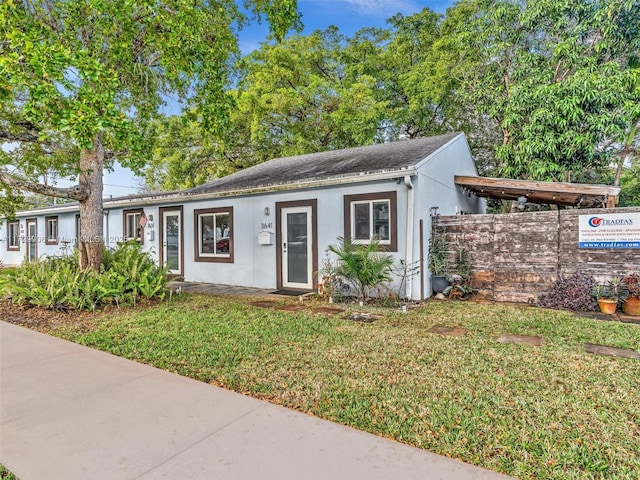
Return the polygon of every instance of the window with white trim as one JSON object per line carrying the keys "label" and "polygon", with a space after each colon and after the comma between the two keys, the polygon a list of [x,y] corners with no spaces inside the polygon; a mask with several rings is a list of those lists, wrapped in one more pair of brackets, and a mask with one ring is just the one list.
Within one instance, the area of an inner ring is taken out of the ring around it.
{"label": "window with white trim", "polygon": [[142,217],[143,211],[142,209],[137,209],[133,210],[123,210],[124,222],[124,240],[127,241],[133,239],[137,239],[141,243],[143,243],[144,236],[143,235],[143,228],[140,223]]}
{"label": "window with white trim", "polygon": [[200,261],[223,262],[233,262],[233,234],[232,230],[233,218],[233,210],[231,206],[226,208],[200,209],[194,211],[196,231],[195,233],[196,243],[196,251],[195,260]]}
{"label": "window with white trim", "polygon": [[375,238],[382,244],[390,244],[390,200],[379,200],[377,201],[368,201],[352,202],[351,207],[352,226],[351,239],[368,243]]}
{"label": "window with white trim", "polygon": [[344,196],[345,232],[345,237],[351,238],[353,242],[367,244],[376,239],[382,247],[390,251],[397,251],[396,192],[382,192],[382,193],[351,195]]}
{"label": "window with white trim", "polygon": [[58,244],[58,216],[54,217],[45,217],[46,236],[45,240],[45,244],[50,245],[54,245]]}
{"label": "window with white trim", "polygon": [[20,251],[20,225],[18,221],[12,222],[7,222],[7,249],[11,250]]}

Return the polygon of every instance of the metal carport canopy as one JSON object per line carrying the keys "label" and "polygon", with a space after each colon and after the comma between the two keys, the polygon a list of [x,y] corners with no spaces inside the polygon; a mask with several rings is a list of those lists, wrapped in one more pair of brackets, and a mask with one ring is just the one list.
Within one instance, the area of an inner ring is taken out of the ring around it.
{"label": "metal carport canopy", "polygon": [[570,206],[581,208],[593,208],[604,207],[613,208],[621,188],[611,186],[568,183],[535,181],[469,176],[455,176],[455,183],[464,189],[473,193],[478,196],[511,200],[517,200],[521,197],[526,197],[526,201],[531,203]]}

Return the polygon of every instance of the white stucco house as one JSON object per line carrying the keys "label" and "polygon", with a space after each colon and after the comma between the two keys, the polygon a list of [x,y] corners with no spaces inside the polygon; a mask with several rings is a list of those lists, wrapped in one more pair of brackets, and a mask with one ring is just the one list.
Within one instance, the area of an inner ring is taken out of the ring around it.
{"label": "white stucco house", "polygon": [[[164,193],[136,195],[104,200],[105,241],[108,247],[128,238],[137,238],[159,263],[168,265],[171,273],[188,281],[213,283],[272,289],[310,291],[315,289],[320,262],[329,246],[336,243],[339,236],[367,242],[376,236],[396,260],[423,267],[417,275],[409,279],[406,286],[406,297],[419,299],[430,294],[430,275],[426,268],[431,214],[484,213],[484,201],[455,185],[454,175],[476,175],[476,170],[464,133],[452,133],[433,137],[275,159],[189,190]],[[6,266],[44,255],[54,255],[74,245],[79,234],[79,219],[77,203],[19,212],[15,221],[4,221],[0,228],[0,258]]]}

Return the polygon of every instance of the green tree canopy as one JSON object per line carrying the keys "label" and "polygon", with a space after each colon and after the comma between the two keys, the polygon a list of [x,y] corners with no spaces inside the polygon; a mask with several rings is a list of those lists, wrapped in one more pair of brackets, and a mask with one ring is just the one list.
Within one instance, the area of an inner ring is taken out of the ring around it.
{"label": "green tree canopy", "polygon": [[639,41],[637,16],[638,2],[634,0],[532,0],[525,2],[510,0],[466,0],[458,3],[449,13],[443,25],[442,36],[434,49],[438,59],[438,70],[448,75],[456,92],[474,107],[476,115],[489,121],[502,140],[496,147],[497,173],[511,177],[545,180],[568,180],[571,174],[608,166],[627,138],[633,123],[632,106],[638,103],[637,91],[634,86],[637,73],[631,66],[631,59],[638,54]]}
{"label": "green tree canopy", "polygon": [[[6,0],[0,4],[0,139],[10,146],[0,153],[0,186],[8,193],[1,205],[21,190],[79,201],[83,235],[80,244],[82,266],[99,267],[104,243],[102,228],[102,171],[115,159],[125,166],[138,170],[148,161],[150,147],[149,122],[167,100],[182,101],[189,108],[187,116],[212,135],[220,135],[228,125],[231,100],[227,91],[231,69],[231,58],[238,53],[235,31],[246,19],[232,0],[133,0],[122,2],[107,0]],[[279,38],[297,21],[296,0],[248,0],[245,6],[258,15],[266,15],[274,34]],[[52,170],[62,178],[77,179],[78,183],[70,188],[53,187],[39,180]]]}

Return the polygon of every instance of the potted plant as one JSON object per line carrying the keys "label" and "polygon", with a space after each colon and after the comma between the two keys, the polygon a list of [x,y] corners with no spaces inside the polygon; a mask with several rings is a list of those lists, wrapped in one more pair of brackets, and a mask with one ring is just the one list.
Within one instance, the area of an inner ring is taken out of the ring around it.
{"label": "potted plant", "polygon": [[446,260],[447,248],[447,241],[445,235],[437,235],[434,231],[430,240],[428,258],[428,266],[431,273],[431,282],[433,293],[441,293],[449,284],[446,277],[447,259]]}
{"label": "potted plant", "polygon": [[623,302],[622,307],[623,312],[630,315],[640,315],[640,275],[635,273],[624,277],[621,282],[626,287],[628,294],[627,299]]}
{"label": "potted plant", "polygon": [[467,249],[463,248],[460,248],[455,252],[453,274],[451,276],[449,281],[450,285],[444,289],[442,293],[450,298],[456,298],[460,299],[465,298],[477,292],[478,291],[471,286],[471,276],[473,268]]}
{"label": "potted plant", "polygon": [[624,302],[627,299],[628,293],[626,286],[622,283],[621,279],[616,277],[610,280],[605,284],[596,285],[591,293],[597,300],[600,307],[601,312],[607,314],[614,314],[617,309],[618,303]]}

